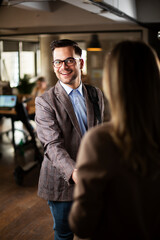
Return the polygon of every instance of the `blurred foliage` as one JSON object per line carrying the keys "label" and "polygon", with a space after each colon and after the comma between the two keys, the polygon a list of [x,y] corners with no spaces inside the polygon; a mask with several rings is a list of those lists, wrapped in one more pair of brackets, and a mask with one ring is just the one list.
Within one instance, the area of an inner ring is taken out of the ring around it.
{"label": "blurred foliage", "polygon": [[31,94],[32,90],[35,85],[35,81],[34,83],[30,83],[30,79],[29,75],[25,74],[23,78],[20,79],[19,84],[17,87],[19,93],[22,94]]}

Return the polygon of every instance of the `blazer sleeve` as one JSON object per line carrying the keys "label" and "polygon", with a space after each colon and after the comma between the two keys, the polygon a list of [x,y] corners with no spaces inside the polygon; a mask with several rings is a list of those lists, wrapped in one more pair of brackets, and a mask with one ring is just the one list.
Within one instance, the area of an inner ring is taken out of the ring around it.
{"label": "blazer sleeve", "polygon": [[75,162],[70,156],[66,150],[64,146],[64,141],[60,127],[56,118],[56,115],[53,109],[50,105],[45,99],[41,97],[37,97],[35,101],[36,111],[35,119],[36,123],[37,134],[39,139],[44,147],[44,154],[48,160],[52,162],[52,166],[56,168],[67,183],[70,184],[71,180],[71,176],[73,171],[75,167]]}
{"label": "blazer sleeve", "polygon": [[86,134],[81,143],[80,147],[76,166],[78,170],[78,182],[75,186],[74,193],[74,200],[69,217],[70,226],[72,230],[78,237],[82,238],[86,238],[90,237],[94,234],[94,230],[100,229],[99,224],[101,221],[103,213],[104,200],[103,195],[106,183],[106,169],[104,165],[100,163],[101,161],[101,157],[103,154],[98,148],[97,144],[101,145],[103,141],[97,138],[92,133],[92,129]]}

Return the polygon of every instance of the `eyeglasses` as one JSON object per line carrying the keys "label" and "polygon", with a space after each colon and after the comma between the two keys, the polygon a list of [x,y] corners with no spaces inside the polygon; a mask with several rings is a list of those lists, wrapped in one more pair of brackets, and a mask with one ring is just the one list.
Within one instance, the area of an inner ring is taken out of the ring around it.
{"label": "eyeglasses", "polygon": [[70,57],[64,60],[60,60],[58,59],[52,62],[54,66],[54,67],[58,68],[61,67],[63,62],[66,64],[64,65],[70,66],[74,65],[76,63],[76,59],[81,59],[79,58],[74,58]]}

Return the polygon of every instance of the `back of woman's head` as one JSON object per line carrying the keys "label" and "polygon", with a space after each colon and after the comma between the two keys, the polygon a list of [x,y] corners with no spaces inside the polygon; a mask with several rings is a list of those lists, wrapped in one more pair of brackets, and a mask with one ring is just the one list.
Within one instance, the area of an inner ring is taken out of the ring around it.
{"label": "back of woman's head", "polygon": [[[147,147],[154,147],[159,149],[160,143],[160,75],[158,58],[150,46],[142,42],[134,41],[125,41],[116,45],[112,51],[107,57],[104,68],[103,88],[105,93],[109,99],[113,124],[114,133],[117,139],[119,139],[120,143],[124,149],[128,146],[128,155],[133,149],[139,155],[144,154],[141,150]],[[146,153],[147,157],[150,153]]]}

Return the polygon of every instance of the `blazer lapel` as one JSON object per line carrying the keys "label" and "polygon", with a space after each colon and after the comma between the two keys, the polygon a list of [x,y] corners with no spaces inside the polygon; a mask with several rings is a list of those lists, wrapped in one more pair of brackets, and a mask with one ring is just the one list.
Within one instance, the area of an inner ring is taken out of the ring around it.
{"label": "blazer lapel", "polygon": [[81,138],[82,136],[81,132],[78,121],[73,108],[72,104],[68,95],[59,82],[60,81],[58,81],[55,87],[55,93],[57,97],[65,109],[69,116],[73,125],[77,131],[80,136]]}
{"label": "blazer lapel", "polygon": [[86,102],[87,116],[88,129],[94,126],[94,112],[93,105],[89,99],[87,92],[87,91],[84,84],[83,85],[83,91]]}

